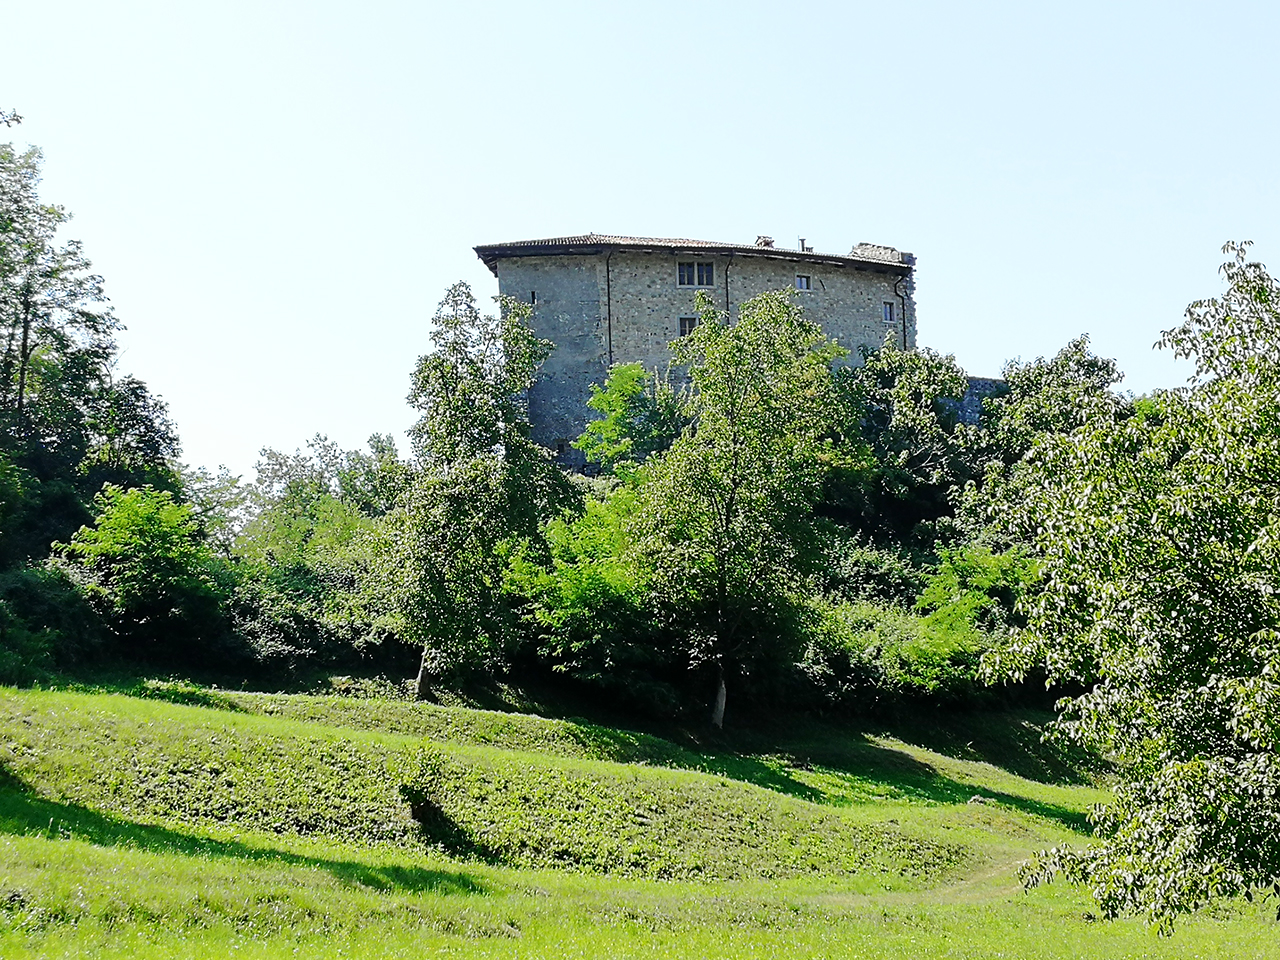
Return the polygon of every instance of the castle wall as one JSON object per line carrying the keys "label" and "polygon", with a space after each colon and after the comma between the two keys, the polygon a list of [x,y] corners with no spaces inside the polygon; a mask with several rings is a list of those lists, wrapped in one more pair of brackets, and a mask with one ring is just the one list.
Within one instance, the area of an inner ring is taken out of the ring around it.
{"label": "castle wall", "polygon": [[597,275],[597,257],[590,256],[518,257],[498,262],[499,292],[533,305],[531,326],[536,334],[556,344],[529,393],[529,412],[534,441],[556,452],[567,463],[579,463],[582,458],[566,445],[579,437],[591,411],[584,406],[592,384],[604,383],[608,366],[603,307]]}
{"label": "castle wall", "polygon": [[[665,369],[671,360],[670,342],[680,336],[680,318],[696,318],[695,296],[702,289],[717,308],[735,316],[741,303],[765,291],[795,287],[797,274],[809,277],[811,289],[795,291],[795,299],[806,315],[851,353],[850,362],[860,363],[859,346],[880,347],[889,335],[897,345],[915,348],[916,322],[911,276],[863,269],[851,264],[831,264],[759,257],[617,250],[610,254],[511,257],[497,261],[500,292],[533,305],[533,329],[557,345],[529,396],[535,441],[557,452],[564,462],[580,465],[581,456],[566,446],[579,435],[590,417],[585,403],[592,384],[603,384],[610,363],[640,362],[647,369]],[[712,264],[711,284],[682,287],[678,282],[678,263]],[[884,321],[884,303],[893,304],[893,324]]]}

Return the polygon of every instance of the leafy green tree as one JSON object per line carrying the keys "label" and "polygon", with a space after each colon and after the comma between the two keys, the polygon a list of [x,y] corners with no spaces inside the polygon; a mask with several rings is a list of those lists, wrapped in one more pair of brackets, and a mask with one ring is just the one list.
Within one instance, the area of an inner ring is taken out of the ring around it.
{"label": "leafy green tree", "polygon": [[822,511],[849,528],[891,543],[931,547],[933,538],[926,526],[952,513],[951,491],[972,476],[957,429],[958,403],[967,389],[967,377],[953,358],[925,349],[902,352],[889,339],[880,350],[863,350],[863,364],[838,370],[837,395],[840,411],[837,427],[846,465],[831,475]]}
{"label": "leafy green tree", "polygon": [[1010,361],[1002,371],[1007,390],[984,400],[980,429],[969,440],[986,457],[1009,465],[1024,457],[1040,437],[1046,434],[1066,434],[1099,418],[1117,419],[1129,415],[1132,409],[1129,400],[1112,389],[1124,378],[1114,360],[1098,357],[1089,348],[1089,337],[1085,335],[1072,340],[1052,358],[1040,358],[1024,363]]}
{"label": "leafy green tree", "polygon": [[55,233],[69,217],[62,207],[42,203],[37,192],[41,154],[35,147],[19,153],[10,143],[0,146],[0,335],[5,343],[0,361],[0,406],[10,413],[10,429],[30,431],[38,424],[38,407],[50,387],[48,368],[64,369],[70,360],[84,354],[92,368],[102,368],[113,349],[112,335],[118,326],[104,292],[101,278],[93,272],[78,240],[58,246]]}
{"label": "leafy green tree", "polygon": [[210,663],[227,654],[227,634],[222,605],[227,587],[212,551],[202,535],[190,505],[178,502],[170,492],[144,487],[128,490],[108,484],[95,499],[97,515],[92,526],[83,526],[59,552],[68,572],[81,585],[110,628],[121,651],[130,656],[169,662]]}
{"label": "leafy green tree", "polygon": [[380,592],[371,589],[376,559],[371,555],[379,521],[394,506],[407,481],[408,470],[389,437],[374,435],[369,442],[369,452],[344,450],[321,435],[310,440],[306,450],[287,454],[264,448],[258,461],[256,482],[244,486],[228,475],[189,475],[187,484],[203,528],[236,564],[237,583],[232,605],[235,627],[263,661],[273,667],[292,668],[306,662],[335,662],[371,656],[394,635]]}
{"label": "leafy green tree", "polygon": [[79,467],[80,473],[87,477],[87,488],[96,490],[104,483],[176,488],[180,482],[173,465],[180,452],[176,428],[169,416],[167,403],[152,394],[143,382],[132,376],[126,376],[108,384],[89,398],[87,428],[90,445]]}
{"label": "leafy green tree", "polygon": [[[69,218],[64,208],[44,202],[38,194],[41,156],[37,149],[18,150],[11,144],[0,144],[0,446],[11,464],[23,472],[22,499],[12,506],[5,536],[10,562],[43,559],[52,540],[65,538],[90,519],[89,500],[104,482],[177,488],[172,461],[177,453],[177,438],[165,406],[134,377],[113,378],[114,334],[119,328],[102,285],[78,241],[61,242],[57,235]],[[0,114],[0,123],[11,124],[17,117]]]}
{"label": "leafy green tree", "polygon": [[701,319],[694,331],[674,344],[677,362],[687,364],[692,386],[689,408],[694,424],[644,470],[636,514],[637,543],[652,572],[652,583],[670,616],[670,628],[685,639],[692,664],[714,666],[717,690],[711,722],[722,725],[727,697],[727,678],[747,675],[758,663],[791,656],[780,648],[794,633],[787,625],[795,610],[791,599],[818,554],[815,509],[835,453],[831,440],[837,406],[831,365],[841,350],[808,321],[785,292],[766,293],[744,303],[733,325],[704,297],[699,300]]}
{"label": "leafy green tree", "polygon": [[1185,323],[1165,333],[1161,344],[1196,363],[1191,387],[1157,394],[1133,418],[1095,418],[1070,434],[1049,434],[1028,456],[1022,527],[1031,532],[1042,582],[1027,599],[1029,626],[987,662],[991,676],[1020,677],[1040,665],[1053,683],[1088,682],[1087,691],[1062,702],[1059,732],[1113,761],[1124,780],[1095,819],[1101,841],[1083,850],[1056,849],[1043,854],[1026,875],[1034,883],[1059,873],[1088,886],[1107,917],[1137,911],[1167,930],[1176,916],[1211,900],[1280,884],[1280,601],[1280,286],[1242,245],[1227,245],[1226,295],[1190,305]]}
{"label": "leafy green tree", "polygon": [[574,446],[584,453],[588,462],[598,464],[606,472],[612,472],[619,462],[642,463],[649,457],[668,448],[688,425],[687,392],[674,388],[668,375],[646,372],[640,363],[614,365],[609,371],[603,388],[594,385],[587,406],[601,415],[590,422]]}
{"label": "leafy green tree", "polygon": [[525,396],[553,344],[534,335],[528,325],[528,307],[513,300],[501,299],[497,316],[481,315],[466,283],[452,285],[436,313],[431,352],[420,358],[413,373],[410,403],[423,414],[412,431],[417,461],[415,474],[401,495],[399,508],[386,516],[378,577],[396,607],[403,636],[423,649],[417,684],[418,696],[424,696],[432,680],[501,668],[519,623],[503,592],[506,566],[513,553],[539,540],[541,523],[570,497],[570,489],[547,451],[532,443]]}

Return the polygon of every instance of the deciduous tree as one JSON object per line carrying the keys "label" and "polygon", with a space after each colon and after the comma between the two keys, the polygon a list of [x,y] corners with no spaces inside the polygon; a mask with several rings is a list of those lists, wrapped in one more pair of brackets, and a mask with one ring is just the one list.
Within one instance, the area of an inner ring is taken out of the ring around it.
{"label": "deciduous tree", "polygon": [[1089,682],[1088,691],[1062,702],[1058,730],[1113,761],[1124,778],[1113,799],[1096,817],[1100,840],[1084,850],[1050,850],[1028,869],[1031,882],[1049,878],[1059,871],[1089,887],[1107,916],[1138,911],[1167,930],[1176,916],[1215,898],[1280,887],[1280,482],[1280,287],[1240,244],[1227,246],[1226,294],[1191,305],[1184,325],[1166,332],[1160,343],[1196,363],[1189,388],[1159,393],[1128,419],[1095,418],[1070,434],[1051,434],[1029,454],[1024,510],[1043,580],[1028,604],[1029,626],[987,664],[992,675],[1018,677],[1039,664],[1053,682]]}
{"label": "deciduous tree", "polygon": [[689,408],[693,423],[664,454],[651,462],[640,488],[636,519],[639,547],[653,569],[653,584],[672,614],[671,627],[687,640],[692,664],[709,663],[716,669],[717,689],[711,722],[722,725],[727,698],[727,679],[775,655],[785,661],[786,621],[793,612],[789,598],[815,556],[815,507],[835,451],[831,439],[837,406],[831,364],[841,352],[784,292],[765,293],[743,304],[734,324],[701,297],[699,325],[674,345],[677,362],[687,366],[692,386]]}

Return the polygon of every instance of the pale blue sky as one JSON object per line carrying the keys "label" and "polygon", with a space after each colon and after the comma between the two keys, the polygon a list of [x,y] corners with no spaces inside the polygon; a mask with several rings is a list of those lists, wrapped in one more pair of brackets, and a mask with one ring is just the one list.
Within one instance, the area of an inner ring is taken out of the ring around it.
{"label": "pale blue sky", "polygon": [[1219,245],[1229,239],[1255,239],[1261,260],[1280,252],[1277,5],[1261,3],[643,3],[161,3],[51,1],[4,5],[0,103],[27,118],[9,137],[45,148],[45,197],[74,211],[68,235],[83,239],[125,324],[123,365],[169,401],[190,463],[249,471],[262,445],[293,449],[318,431],[356,447],[373,431],[402,431],[413,419],[404,401],[413,360],[426,348],[430,314],[447,284],[465,278],[486,298],[497,286],[470,249],[477,243],[594,232],[753,242],[757,233],[839,254],[858,241],[892,244],[918,255],[919,339],[979,374],[996,375],[1005,359],[1050,353],[1083,331],[1130,375],[1124,386],[1137,392],[1182,381],[1183,371],[1149,347],[1192,299],[1218,292]]}

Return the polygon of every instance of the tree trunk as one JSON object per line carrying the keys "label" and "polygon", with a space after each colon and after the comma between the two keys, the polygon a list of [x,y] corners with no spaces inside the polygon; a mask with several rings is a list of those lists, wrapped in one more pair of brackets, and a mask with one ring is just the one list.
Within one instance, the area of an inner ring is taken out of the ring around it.
{"label": "tree trunk", "polygon": [[26,379],[30,356],[31,300],[29,285],[24,288],[23,298],[22,331],[19,352],[19,369],[16,402],[16,408],[19,413],[23,412],[25,396]]}
{"label": "tree trunk", "polygon": [[727,693],[724,675],[723,665],[717,663],[718,687],[711,717],[712,725],[718,730],[723,728],[723,724]]}
{"label": "tree trunk", "polygon": [[420,701],[427,699],[428,687],[428,680],[429,676],[427,663],[428,657],[428,649],[424,646],[419,672],[415,682],[415,700]]}

